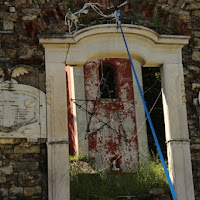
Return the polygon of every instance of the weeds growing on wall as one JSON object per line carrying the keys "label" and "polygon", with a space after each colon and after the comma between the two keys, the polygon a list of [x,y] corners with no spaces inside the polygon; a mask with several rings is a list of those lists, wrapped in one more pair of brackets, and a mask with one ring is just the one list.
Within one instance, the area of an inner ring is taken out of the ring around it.
{"label": "weeds growing on wall", "polygon": [[71,192],[70,190],[72,200],[78,198],[89,200],[93,196],[97,196],[103,200],[111,198],[114,198],[118,196],[129,195],[134,195],[148,193],[149,190],[153,188],[164,188],[168,193],[169,189],[161,163],[156,159],[154,159],[147,164],[141,165],[139,171],[136,173],[123,174],[119,175],[114,175],[103,172],[92,174],[77,173],[77,171],[71,168],[70,173],[70,186]]}

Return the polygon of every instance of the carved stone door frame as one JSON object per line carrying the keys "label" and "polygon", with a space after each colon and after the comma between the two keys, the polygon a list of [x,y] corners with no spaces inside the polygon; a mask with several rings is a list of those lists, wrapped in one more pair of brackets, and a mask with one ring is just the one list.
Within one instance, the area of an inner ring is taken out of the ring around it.
{"label": "carved stone door frame", "polygon": [[[68,64],[74,66],[83,66],[85,62],[92,59],[107,58],[127,58],[127,54],[120,31],[116,25],[97,25],[79,31],[72,35],[44,35],[40,37],[40,43],[44,45],[45,51],[46,81],[47,85],[46,91],[47,95],[47,124],[48,168],[49,200],[57,200],[70,199],[69,188],[68,146],[67,123],[67,107],[66,88],[65,65]],[[185,102],[185,95],[182,59],[182,48],[188,44],[189,37],[185,36],[159,35],[154,31],[144,27],[133,25],[123,25],[124,32],[128,43],[130,52],[135,64],[139,67],[143,66],[154,67],[161,67],[161,72],[164,112],[169,168],[170,175],[177,194],[178,199],[185,200],[194,200],[194,193],[190,149],[190,143],[188,131],[186,107]]]}

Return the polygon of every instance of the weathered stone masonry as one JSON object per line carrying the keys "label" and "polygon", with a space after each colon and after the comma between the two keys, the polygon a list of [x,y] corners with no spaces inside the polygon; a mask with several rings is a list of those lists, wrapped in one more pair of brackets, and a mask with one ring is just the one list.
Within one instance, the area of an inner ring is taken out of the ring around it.
{"label": "weathered stone masonry", "polygon": [[26,142],[26,140],[22,139],[11,139],[7,140],[1,139],[0,150],[0,195],[0,199],[21,199],[24,197],[23,199],[47,199],[47,172],[46,149],[46,145],[45,140],[35,144]]}
{"label": "weathered stone masonry", "polygon": [[[200,133],[200,107],[198,99],[200,84],[200,25],[200,0],[140,0],[134,1],[130,0],[130,4],[124,8],[125,12],[122,12],[122,22],[129,23],[138,24],[152,28],[157,31],[163,33],[190,35],[191,37],[189,45],[183,49],[183,59],[186,93],[187,107],[189,130],[191,142],[192,160],[196,197],[200,197],[200,174],[199,170],[200,162],[200,141],[199,137]],[[33,76],[29,75],[19,78],[19,83],[24,83],[45,91],[44,66],[44,50],[38,42],[37,34],[42,33],[64,33],[68,30],[64,23],[64,17],[67,7],[77,10],[82,6],[85,0],[80,1],[42,0],[0,0],[0,66],[6,63],[17,64],[27,64],[33,66],[37,71]],[[46,166],[46,144],[38,142],[29,147],[22,147],[23,139],[22,140],[10,141],[10,144],[1,144],[0,161],[0,180],[1,190],[5,200],[18,194],[22,196],[33,196],[26,199],[38,199],[47,198],[47,170],[40,166]],[[94,13],[81,19],[82,24],[90,25],[101,23],[108,23],[103,20],[98,20],[96,15]],[[98,0],[98,2],[105,6],[111,6],[110,0]],[[29,178],[35,182],[24,180],[23,175],[27,173]]]}

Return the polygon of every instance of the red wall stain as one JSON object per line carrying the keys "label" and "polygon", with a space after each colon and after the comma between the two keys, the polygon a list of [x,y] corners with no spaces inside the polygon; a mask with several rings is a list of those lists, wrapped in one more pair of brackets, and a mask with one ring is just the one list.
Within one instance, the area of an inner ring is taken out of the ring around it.
{"label": "red wall stain", "polygon": [[[128,59],[121,59],[117,58],[113,59],[106,58],[108,59],[94,60],[87,62],[84,66],[85,94],[86,98],[87,114],[87,118],[89,125],[88,139],[89,147],[89,151],[91,155],[95,158],[97,163],[100,165],[110,164],[113,158],[121,157],[117,163],[122,169],[125,165],[130,168],[134,162],[138,162],[136,128],[135,109],[132,74],[130,62]],[[105,63],[109,63],[113,65],[116,70],[117,82],[117,94],[118,98],[113,100],[109,99],[102,99],[99,94],[99,86],[100,82],[99,75],[99,67]],[[128,144],[128,150],[124,151]],[[93,113],[92,118],[89,113]],[[133,142],[129,145],[130,140]],[[133,141],[132,140],[135,137]]]}

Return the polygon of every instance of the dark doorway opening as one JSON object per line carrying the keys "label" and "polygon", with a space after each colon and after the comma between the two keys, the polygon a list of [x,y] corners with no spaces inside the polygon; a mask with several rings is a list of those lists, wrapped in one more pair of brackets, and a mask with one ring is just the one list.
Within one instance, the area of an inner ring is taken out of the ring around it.
{"label": "dark doorway opening", "polygon": [[116,70],[115,66],[109,63],[104,63],[104,64],[99,66],[99,72],[100,86],[101,98],[109,98],[116,99],[117,97],[117,85]]}
{"label": "dark doorway opening", "polygon": [[[167,159],[167,150],[165,140],[165,128],[164,121],[163,108],[161,90],[161,83],[160,68],[158,67],[144,67],[142,68],[143,82],[143,88],[145,100],[148,108],[151,113],[150,113],[155,130],[165,159]],[[157,150],[148,121],[147,122],[147,129],[148,143],[150,151],[152,155],[158,155]]]}

